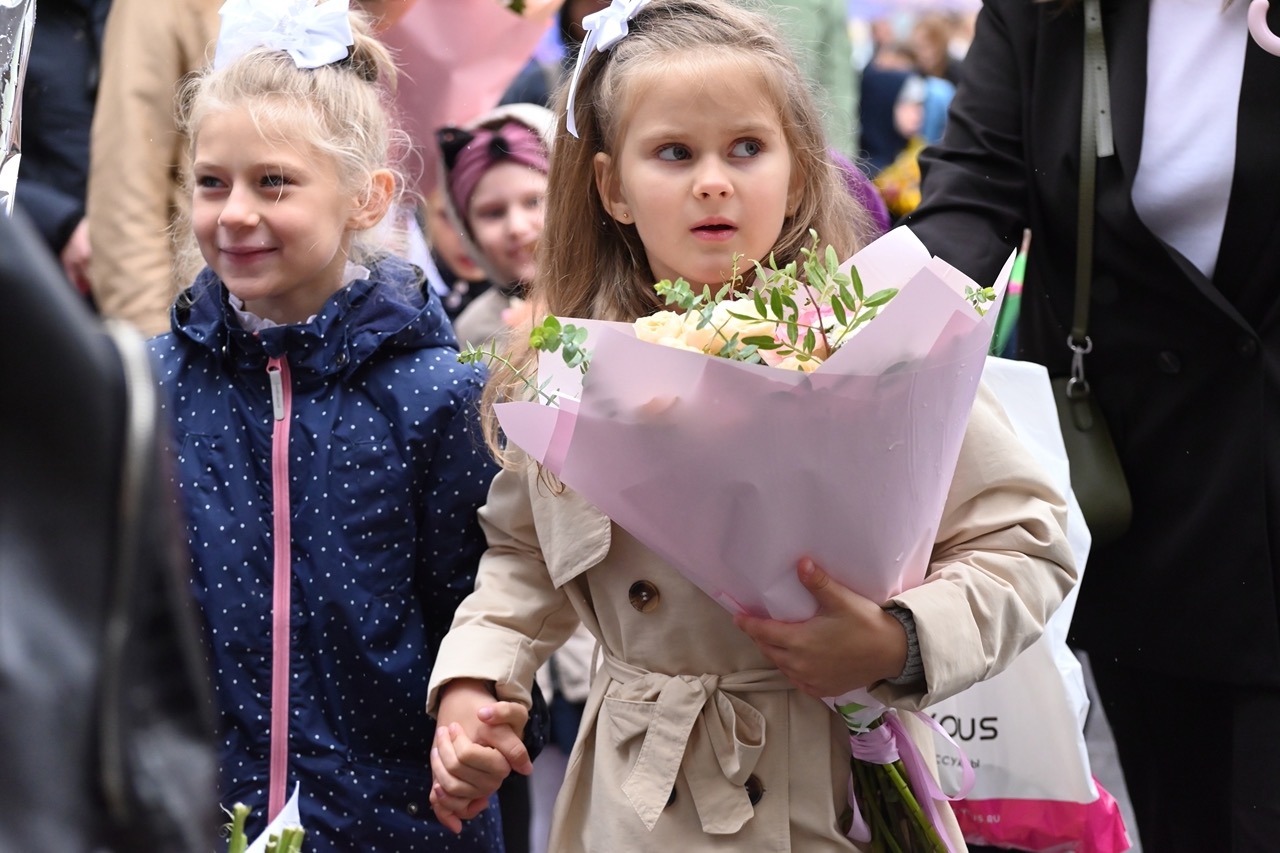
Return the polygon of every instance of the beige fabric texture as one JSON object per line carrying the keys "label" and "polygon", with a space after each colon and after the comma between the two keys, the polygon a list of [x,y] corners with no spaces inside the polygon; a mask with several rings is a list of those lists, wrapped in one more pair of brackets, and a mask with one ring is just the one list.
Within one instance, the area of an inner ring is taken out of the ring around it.
{"label": "beige fabric texture", "polygon": [[[432,678],[428,709],[434,711],[441,685],[461,676],[491,681],[501,698],[527,703],[534,671],[581,621],[601,643],[602,657],[557,805],[548,849],[559,851],[845,851],[857,849],[840,831],[849,777],[849,751],[844,725],[822,702],[791,688],[721,607],[569,489],[554,494],[531,467],[500,472],[480,516],[489,540],[474,593],[463,602],[440,651]],[[893,599],[916,615],[928,686],[926,693],[879,685],[875,695],[899,709],[920,708],[999,671],[1036,638],[1076,577],[1065,533],[1065,505],[1039,467],[1019,444],[995,398],[983,387],[972,412],[925,583]],[[927,758],[933,755],[932,735],[910,714],[903,720]],[[646,581],[657,594],[643,612],[631,603],[633,585]],[[964,848],[950,811],[944,802],[939,807],[960,849]],[[744,784],[752,777],[765,789],[753,806]]]}

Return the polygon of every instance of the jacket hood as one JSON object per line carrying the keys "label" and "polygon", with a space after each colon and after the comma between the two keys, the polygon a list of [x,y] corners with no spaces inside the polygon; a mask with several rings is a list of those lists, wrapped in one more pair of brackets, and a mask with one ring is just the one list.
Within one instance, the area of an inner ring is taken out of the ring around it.
{"label": "jacket hood", "polygon": [[354,280],[330,297],[310,322],[272,327],[253,332],[243,329],[229,303],[227,288],[211,269],[206,268],[176,302],[171,314],[173,332],[211,350],[218,351],[240,369],[260,369],[268,358],[288,354],[291,369],[299,376],[310,374],[321,377],[353,372],[375,352],[384,349],[415,350],[436,347],[457,348],[456,338],[437,295],[422,286],[423,272],[399,258],[385,257],[372,264],[369,278]]}
{"label": "jacket hood", "polygon": [[[549,154],[552,153],[556,122],[554,112],[540,105],[528,103],[519,103],[498,106],[462,126],[463,130],[474,131],[481,128],[495,128],[514,120],[528,127],[540,136]],[[441,187],[445,213],[455,231],[460,235],[465,248],[481,268],[488,280],[502,286],[510,285],[496,271],[475,242],[471,230],[465,220],[464,212],[457,209],[449,189],[448,170],[442,157],[436,157],[438,185]]]}

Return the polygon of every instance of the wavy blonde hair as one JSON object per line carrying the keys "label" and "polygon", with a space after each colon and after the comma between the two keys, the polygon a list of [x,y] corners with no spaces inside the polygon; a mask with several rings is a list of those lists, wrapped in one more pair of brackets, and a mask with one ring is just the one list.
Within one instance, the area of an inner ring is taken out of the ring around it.
{"label": "wavy blonde hair", "polygon": [[[555,99],[558,118],[549,174],[545,225],[537,257],[537,271],[527,296],[534,302],[534,318],[547,315],[629,321],[661,308],[644,247],[634,226],[618,224],[608,213],[596,187],[594,159],[598,152],[613,155],[620,147],[631,105],[655,76],[674,72],[701,75],[754,69],[777,113],[802,187],[796,212],[786,218],[772,251],[780,266],[798,258],[813,229],[844,258],[858,249],[872,232],[868,215],[851,197],[843,177],[829,156],[820,114],[809,85],[772,21],[763,14],[723,0],[652,0],[629,21],[629,33],[606,52],[592,51],[583,64],[575,97],[575,118],[579,137],[568,134],[566,123],[567,86],[561,86]],[[527,374],[536,362],[521,329],[512,334],[505,356],[516,370],[501,364],[493,370],[481,407],[486,439],[501,462],[511,464],[492,408],[496,402],[528,394],[518,371]]]}
{"label": "wavy blonde hair", "polygon": [[[354,40],[346,59],[313,69],[300,69],[287,53],[259,46],[218,69],[207,69],[184,80],[179,96],[178,127],[187,136],[189,158],[183,182],[191,190],[190,162],[194,156],[201,124],[208,115],[238,108],[247,109],[255,125],[265,137],[311,147],[335,160],[342,190],[360,198],[373,190],[372,173],[388,169],[395,177],[395,192],[389,209],[394,210],[407,185],[399,166],[409,147],[406,136],[398,128],[390,102],[397,75],[395,60],[386,46],[374,36],[368,15],[354,10],[349,12]],[[359,264],[400,248],[385,231],[376,229],[355,235],[351,259]],[[178,261],[185,281],[190,281],[203,265],[187,216],[176,226],[182,228]]]}

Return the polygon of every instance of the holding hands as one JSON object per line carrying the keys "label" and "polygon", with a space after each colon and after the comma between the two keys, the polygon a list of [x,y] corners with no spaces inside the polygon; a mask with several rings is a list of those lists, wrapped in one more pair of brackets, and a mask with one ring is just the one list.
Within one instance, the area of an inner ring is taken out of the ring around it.
{"label": "holding hands", "polygon": [[461,832],[462,822],[478,815],[488,804],[488,799],[512,771],[527,775],[532,772],[532,762],[522,740],[523,729],[528,720],[528,710],[518,703],[497,701],[481,681],[461,679],[449,683],[443,690],[437,715],[438,723],[431,758],[433,780],[430,801],[439,821],[455,833]]}
{"label": "holding hands", "polygon": [[806,557],[798,563],[798,575],[803,585],[812,592],[819,605],[819,611],[808,620],[793,623],[747,616],[735,616],[735,623],[784,674],[804,692],[819,698],[839,696],[851,690],[902,674],[908,653],[906,632],[901,623],[875,602],[836,582],[811,560]]}

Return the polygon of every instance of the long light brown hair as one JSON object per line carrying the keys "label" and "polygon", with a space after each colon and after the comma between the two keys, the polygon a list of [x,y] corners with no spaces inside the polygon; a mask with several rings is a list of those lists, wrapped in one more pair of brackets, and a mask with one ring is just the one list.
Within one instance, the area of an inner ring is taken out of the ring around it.
{"label": "long light brown hair", "polygon": [[[595,154],[619,151],[630,107],[647,81],[662,73],[709,75],[754,68],[777,112],[802,187],[796,212],[786,218],[772,252],[780,266],[798,258],[802,248],[809,245],[811,228],[843,258],[860,248],[870,231],[868,214],[851,198],[841,173],[828,154],[820,113],[806,80],[772,21],[762,14],[723,0],[652,0],[629,21],[629,33],[605,52],[593,51],[583,64],[575,97],[576,138],[566,130],[567,85],[556,96],[557,127],[549,174],[545,225],[537,257],[538,268],[529,292],[535,319],[547,315],[628,321],[660,309],[645,249],[634,226],[617,223],[607,212],[595,183]],[[494,402],[526,395],[526,384],[507,366],[494,366],[482,406],[486,439],[501,460],[508,462],[493,409]],[[527,376],[534,362],[522,329],[510,336],[506,358]]]}

